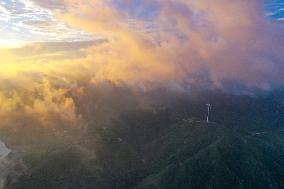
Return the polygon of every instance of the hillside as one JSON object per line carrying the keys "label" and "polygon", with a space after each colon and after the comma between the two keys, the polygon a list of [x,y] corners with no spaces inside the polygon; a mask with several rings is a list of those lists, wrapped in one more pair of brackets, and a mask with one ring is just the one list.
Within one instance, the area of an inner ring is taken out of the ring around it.
{"label": "hillside", "polygon": [[[212,118],[209,124],[205,123],[206,108],[205,104],[208,98],[203,95],[173,97],[169,96],[160,96],[159,100],[153,99],[156,103],[146,108],[138,108],[129,104],[126,109],[124,102],[129,101],[129,96],[124,97],[123,92],[120,97],[112,98],[111,104],[105,95],[103,101],[93,109],[88,110],[88,115],[94,115],[93,119],[83,131],[76,130],[76,134],[73,138],[71,132],[54,139],[46,146],[39,143],[37,148],[30,148],[21,154],[24,164],[24,172],[16,177],[11,173],[6,184],[7,189],[126,189],[231,189],[275,189],[284,187],[284,148],[283,105],[277,101],[267,98],[256,98],[218,94],[211,95],[210,99],[213,103]],[[100,115],[99,120],[95,115]]]}
{"label": "hillside", "polygon": [[[209,188],[224,189],[228,188],[245,189],[254,188],[258,189],[277,188],[284,188],[283,178],[284,174],[283,170],[284,164],[284,133],[278,132],[245,133],[234,131],[214,125],[207,125],[211,128],[199,128],[189,129],[177,135],[179,131],[175,131],[167,136],[168,137],[160,142],[161,146],[166,147],[161,151],[172,151],[170,156],[166,160],[166,164],[145,179],[134,189],[183,189],[190,188],[194,189],[205,188]],[[174,142],[177,145],[171,146]]]}

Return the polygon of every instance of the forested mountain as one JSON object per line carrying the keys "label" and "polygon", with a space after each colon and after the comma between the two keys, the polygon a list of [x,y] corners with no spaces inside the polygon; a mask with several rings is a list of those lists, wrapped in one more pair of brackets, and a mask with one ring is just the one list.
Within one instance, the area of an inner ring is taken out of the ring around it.
{"label": "forested mountain", "polygon": [[[117,88],[108,95],[101,93],[96,96],[97,101],[86,107],[82,99],[77,99],[81,106],[77,108],[85,119],[89,120],[88,124],[76,132],[67,130],[60,136],[49,136],[53,141],[39,147],[27,148],[27,152],[21,152],[22,160],[22,173],[16,176],[11,173],[7,180],[6,185],[8,189],[103,189],[198,189],[205,188],[226,189],[230,188],[243,189],[284,188],[284,108],[281,99],[267,96],[257,97],[239,96],[217,92],[203,92],[175,94],[168,92],[157,91],[145,94],[130,93],[126,89]],[[206,103],[211,103],[212,107],[209,124],[205,122],[207,111]]]}

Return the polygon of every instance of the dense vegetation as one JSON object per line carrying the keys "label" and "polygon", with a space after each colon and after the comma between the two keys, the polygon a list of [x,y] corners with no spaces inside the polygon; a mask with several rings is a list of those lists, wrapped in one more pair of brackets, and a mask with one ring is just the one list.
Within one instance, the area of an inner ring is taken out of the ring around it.
{"label": "dense vegetation", "polygon": [[[284,188],[284,107],[279,99],[259,97],[236,96],[219,93],[210,93],[183,94],[179,95],[167,93],[153,93],[143,96],[151,106],[138,106],[135,97],[126,95],[124,90],[115,91],[115,97],[102,95],[95,98],[101,98],[100,104],[96,104],[96,108],[90,108],[86,114],[83,107],[84,102],[78,99],[78,103],[82,105],[79,109],[86,119],[90,120],[86,128],[81,131],[81,135],[74,137],[75,141],[69,140],[55,140],[47,147],[30,149],[23,154],[25,169],[21,175],[16,180],[11,173],[6,185],[8,189],[152,189],[200,189],[204,188],[219,189],[252,189]],[[209,125],[204,121],[206,113],[206,105],[209,101],[212,105],[212,116]]]}

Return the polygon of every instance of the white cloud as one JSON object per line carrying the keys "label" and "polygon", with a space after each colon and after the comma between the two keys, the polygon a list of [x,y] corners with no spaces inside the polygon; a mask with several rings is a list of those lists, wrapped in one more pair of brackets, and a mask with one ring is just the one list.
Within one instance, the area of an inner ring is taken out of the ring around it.
{"label": "white cloud", "polygon": [[40,1],[22,0],[15,0],[13,1],[2,1],[0,4],[0,22],[1,26],[0,32],[2,39],[1,38],[2,43],[0,45],[7,43],[9,46],[11,41],[24,41],[28,42],[39,41],[79,41],[92,40],[94,37],[90,34],[78,29],[72,28],[62,21],[56,18],[54,11],[55,8],[59,9],[62,4],[57,1],[52,1],[44,0]]}

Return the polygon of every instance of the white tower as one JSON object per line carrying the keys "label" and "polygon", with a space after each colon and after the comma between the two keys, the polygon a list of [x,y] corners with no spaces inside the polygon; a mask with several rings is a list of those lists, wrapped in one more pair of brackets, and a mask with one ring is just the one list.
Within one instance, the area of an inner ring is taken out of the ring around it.
{"label": "white tower", "polygon": [[211,104],[206,104],[207,108],[207,115],[206,119],[207,123],[209,123],[209,119],[211,107]]}

